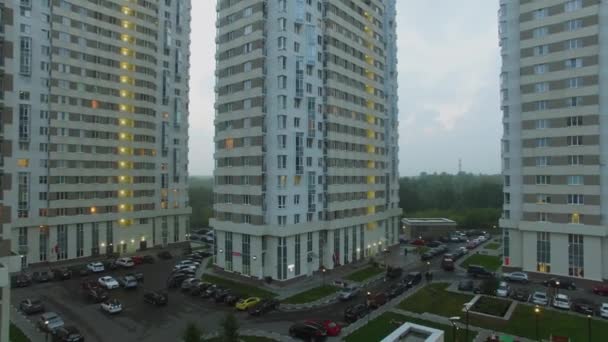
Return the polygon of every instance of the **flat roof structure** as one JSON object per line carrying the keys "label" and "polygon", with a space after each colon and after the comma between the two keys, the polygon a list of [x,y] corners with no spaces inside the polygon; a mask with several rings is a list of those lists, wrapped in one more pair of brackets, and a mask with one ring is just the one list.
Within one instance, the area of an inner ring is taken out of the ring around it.
{"label": "flat roof structure", "polygon": [[381,341],[382,342],[396,342],[400,341],[411,342],[444,342],[444,331],[416,324],[406,322],[399,327]]}

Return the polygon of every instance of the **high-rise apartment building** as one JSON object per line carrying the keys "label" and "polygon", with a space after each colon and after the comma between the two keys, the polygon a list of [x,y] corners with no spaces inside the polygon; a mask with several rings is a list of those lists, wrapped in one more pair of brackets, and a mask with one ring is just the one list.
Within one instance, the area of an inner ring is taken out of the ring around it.
{"label": "high-rise apartment building", "polygon": [[10,232],[13,251],[21,255],[23,265],[98,255],[105,253],[122,253],[186,240],[190,213],[187,191],[188,173],[188,105],[190,10],[190,0],[16,0],[2,2],[2,61],[3,75],[2,119],[0,127],[2,184],[1,221],[4,235]]}
{"label": "high-rise apartment building", "polygon": [[214,217],[210,223],[216,230],[215,264],[226,271],[259,278],[268,277],[283,281],[310,274],[322,267],[329,269],[366,258],[397,242],[400,211],[398,200],[398,133],[395,0],[330,0],[218,0],[216,71]]}
{"label": "high-rise apartment building", "polygon": [[500,225],[504,232],[504,266],[528,271],[596,280],[608,279],[608,228],[606,218],[608,211],[608,171],[606,167],[608,148],[608,116],[602,114],[608,107],[608,79],[603,72],[608,66],[608,3],[598,0],[501,0],[499,13],[500,41],[503,63],[500,81],[502,111],[504,130],[502,141],[502,166],[504,178],[504,210]]}

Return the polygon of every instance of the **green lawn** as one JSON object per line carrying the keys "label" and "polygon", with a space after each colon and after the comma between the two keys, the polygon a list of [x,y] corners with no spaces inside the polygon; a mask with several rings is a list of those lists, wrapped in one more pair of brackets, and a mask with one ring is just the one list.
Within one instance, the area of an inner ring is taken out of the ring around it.
{"label": "green lawn", "polygon": [[[418,313],[428,312],[446,317],[456,316],[465,317],[461,310],[464,304],[471,300],[473,296],[453,293],[445,291],[448,284],[444,283],[436,283],[425,287],[399,304],[400,309]],[[532,306],[519,303],[509,321],[480,316],[470,313],[470,325],[527,338],[536,339],[535,320]],[[539,317],[539,332],[541,338],[548,339],[551,334],[569,336],[573,342],[588,341],[587,318],[583,316],[552,310],[543,310]],[[596,319],[591,321],[592,341],[608,341],[608,321]]]}
{"label": "green lawn", "polygon": [[367,279],[382,273],[386,271],[384,270],[386,269],[378,267],[370,266],[355,272],[348,275],[345,279],[358,282],[361,282]]}
{"label": "green lawn", "polygon": [[473,254],[461,263],[462,268],[467,268],[469,264],[482,266],[490,271],[494,271],[498,270],[498,268],[502,266],[502,259],[498,256],[493,256],[478,254]]}
{"label": "green lawn", "polygon": [[484,249],[497,250],[500,248],[501,248],[501,244],[493,242],[492,242],[483,247]]}
{"label": "green lawn", "polygon": [[338,291],[338,287],[329,285],[325,285],[323,286],[317,287],[297,294],[293,296],[287,298],[282,301],[283,303],[292,304],[299,304],[312,302],[317,300],[328,296]]}
{"label": "green lawn", "polygon": [[[345,342],[357,342],[380,341],[405,322],[409,322],[443,330],[445,332],[444,341],[453,341],[453,330],[452,326],[439,324],[437,323],[391,312],[386,312],[369,323],[346,337]],[[457,333],[458,341],[464,341],[466,333],[464,329],[459,329]],[[469,334],[469,340],[473,341],[476,336],[476,332],[470,331]]]}
{"label": "green lawn", "polygon": [[265,298],[269,298],[278,296],[274,293],[261,288],[240,283],[230,280],[222,278],[207,274],[202,275],[202,280],[208,282],[218,285],[222,287],[228,288],[238,293],[251,296]]}
{"label": "green lawn", "polygon": [[30,340],[17,326],[12,323],[10,324],[9,337],[9,338],[11,342],[30,342]]}

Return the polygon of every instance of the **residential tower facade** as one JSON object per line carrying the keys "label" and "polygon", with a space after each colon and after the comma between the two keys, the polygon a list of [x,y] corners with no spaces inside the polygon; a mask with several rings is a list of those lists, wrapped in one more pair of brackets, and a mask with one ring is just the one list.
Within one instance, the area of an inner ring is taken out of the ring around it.
{"label": "residential tower facade", "polygon": [[501,53],[503,60],[501,79],[501,105],[504,128],[502,142],[502,166],[504,178],[504,209],[500,225],[504,232],[504,266],[527,271],[600,281],[608,278],[608,228],[606,218],[608,211],[608,171],[606,167],[606,156],[608,152],[608,119],[603,113],[608,107],[606,95],[608,79],[603,71],[608,67],[608,4],[598,0],[573,0],[565,1],[543,0],[501,0],[499,15]]}
{"label": "residential tower facade", "polygon": [[216,231],[215,264],[226,271],[259,278],[268,277],[283,281],[310,274],[322,268],[331,269],[375,254],[398,241],[399,217],[401,213],[398,201],[398,129],[395,0],[339,1],[295,0],[219,0],[217,4],[215,137],[214,214],[211,224]]}

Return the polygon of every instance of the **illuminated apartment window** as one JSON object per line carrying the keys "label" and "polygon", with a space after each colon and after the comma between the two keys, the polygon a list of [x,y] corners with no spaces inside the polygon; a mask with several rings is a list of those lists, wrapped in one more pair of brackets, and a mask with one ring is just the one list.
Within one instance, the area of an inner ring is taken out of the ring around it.
{"label": "illuminated apartment window", "polygon": [[17,162],[17,166],[22,167],[29,167],[29,159],[18,159]]}

